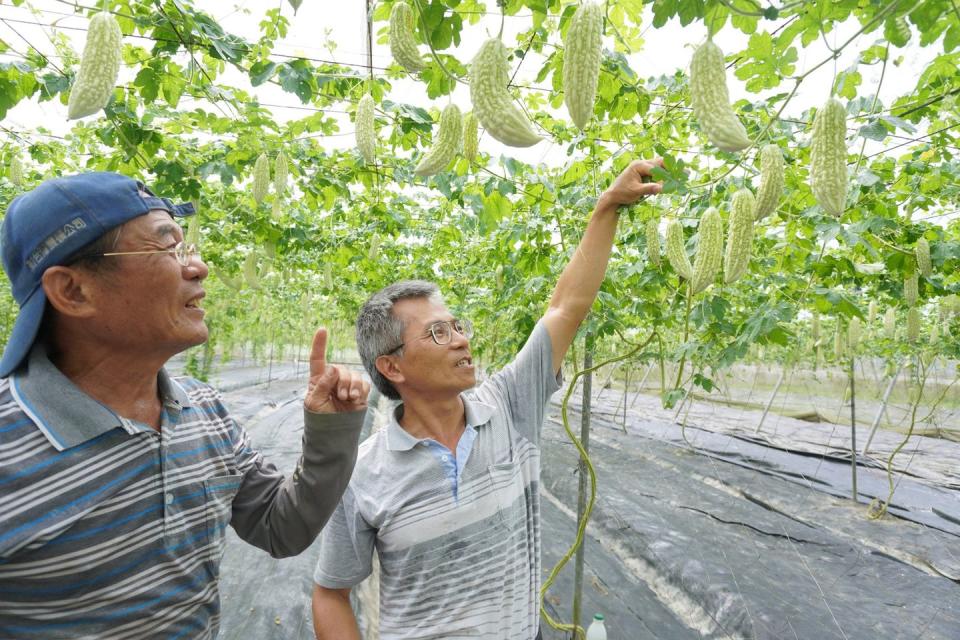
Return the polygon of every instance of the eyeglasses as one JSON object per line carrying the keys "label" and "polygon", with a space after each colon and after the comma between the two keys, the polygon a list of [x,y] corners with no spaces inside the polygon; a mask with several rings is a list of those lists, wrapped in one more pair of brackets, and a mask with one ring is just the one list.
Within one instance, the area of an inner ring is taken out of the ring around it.
{"label": "eyeglasses", "polygon": [[[428,329],[429,333],[436,344],[442,346],[450,343],[452,339],[454,330],[470,340],[474,334],[472,321],[465,319],[455,319],[450,321],[438,321],[430,325]],[[391,355],[406,345],[402,343],[391,349],[382,355]]]}
{"label": "eyeglasses", "polygon": [[173,253],[181,266],[188,266],[194,257],[200,258],[200,251],[196,244],[189,244],[181,241],[172,248],[168,249],[144,251],[122,252],[112,252],[97,254],[93,254],[89,257],[101,256],[144,255],[162,253]]}

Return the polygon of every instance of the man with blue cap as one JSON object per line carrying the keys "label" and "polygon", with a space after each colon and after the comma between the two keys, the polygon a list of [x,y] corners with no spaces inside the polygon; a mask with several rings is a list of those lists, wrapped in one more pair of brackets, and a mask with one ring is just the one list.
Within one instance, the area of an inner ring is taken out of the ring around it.
{"label": "man with blue cap", "polygon": [[304,410],[303,455],[291,477],[285,478],[256,451],[211,387],[190,378],[170,378],[163,366],[171,356],[208,339],[201,302],[207,270],[195,246],[186,244],[177,219],[194,213],[193,207],[154,196],[142,183],[115,173],[90,173],[47,181],[11,202],[0,231],[3,264],[20,310],[0,365],[0,638],[139,638],[214,638],[219,624],[218,574],[226,524],[232,525],[240,537],[278,557],[295,555],[309,546],[334,509],[352,471],[369,386],[358,374],[325,363],[326,331],[320,328],[314,338]]}

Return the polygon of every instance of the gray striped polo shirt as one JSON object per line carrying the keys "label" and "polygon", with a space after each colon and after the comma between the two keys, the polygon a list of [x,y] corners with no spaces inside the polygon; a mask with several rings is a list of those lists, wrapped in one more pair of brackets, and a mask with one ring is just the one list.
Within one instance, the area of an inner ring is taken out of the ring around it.
{"label": "gray striped polo shirt", "polygon": [[292,478],[286,479],[251,447],[245,431],[230,417],[213,388],[190,378],[172,379],[162,370],[157,378],[163,403],[160,431],[120,417],[78,389],[50,363],[41,345],[36,345],[26,365],[0,383],[0,640],[87,638],[96,640],[214,638],[220,614],[217,582],[227,523],[244,539],[278,556],[293,555],[308,546],[333,510],[352,470],[363,412],[329,416],[307,415],[303,458]]}
{"label": "gray striped polo shirt", "polygon": [[531,640],[537,634],[540,563],[540,433],[550,396],[559,388],[560,380],[553,373],[551,341],[544,325],[539,322],[515,361],[463,397],[468,428],[476,429],[476,436],[462,470],[456,493],[449,473],[424,440],[413,438],[392,418],[389,424],[361,444],[358,461],[348,488],[323,534],[314,582],[326,588],[351,588],[370,575],[374,548],[380,560],[380,634],[381,640],[485,638]]}

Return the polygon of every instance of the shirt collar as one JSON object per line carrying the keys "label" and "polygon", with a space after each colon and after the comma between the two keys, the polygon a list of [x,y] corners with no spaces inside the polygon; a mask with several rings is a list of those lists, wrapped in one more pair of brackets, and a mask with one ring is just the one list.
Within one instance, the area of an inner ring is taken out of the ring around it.
{"label": "shirt collar", "polygon": [[[403,409],[402,402],[391,413],[390,420],[387,426],[387,449],[393,451],[407,451],[411,449],[423,440],[415,437],[408,433],[398,422],[398,416],[402,415]],[[465,411],[465,423],[467,427],[479,427],[489,422],[495,410],[494,406],[475,400],[470,399],[462,393],[461,398],[463,402]]]}
{"label": "shirt collar", "polygon": [[[60,451],[79,445],[116,428],[124,428],[123,419],[107,407],[85,393],[74,384],[50,361],[46,346],[38,340],[31,349],[25,368],[21,366],[10,378],[10,388],[17,403],[53,446]],[[191,404],[187,395],[180,385],[169,377],[164,368],[158,374],[158,385],[160,396],[166,408],[178,411]]]}

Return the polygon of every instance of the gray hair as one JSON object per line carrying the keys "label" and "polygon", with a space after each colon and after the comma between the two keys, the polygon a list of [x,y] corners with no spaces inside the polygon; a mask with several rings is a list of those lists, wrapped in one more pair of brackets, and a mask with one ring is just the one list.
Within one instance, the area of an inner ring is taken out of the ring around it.
{"label": "gray hair", "polygon": [[435,283],[421,280],[405,280],[387,286],[375,293],[365,302],[360,311],[356,323],[356,343],[361,360],[374,385],[384,395],[393,400],[400,400],[400,395],[396,389],[377,369],[375,363],[377,358],[388,353],[403,342],[403,333],[406,327],[402,320],[393,313],[394,304],[399,300],[415,298],[425,298],[435,303],[444,304],[438,287]]}

